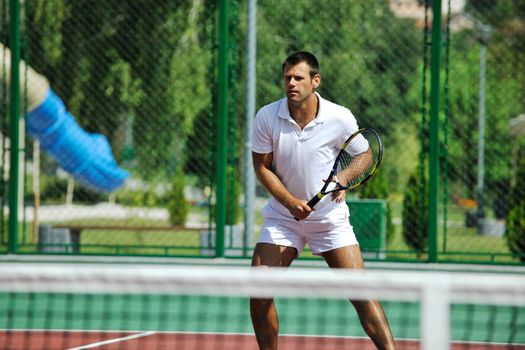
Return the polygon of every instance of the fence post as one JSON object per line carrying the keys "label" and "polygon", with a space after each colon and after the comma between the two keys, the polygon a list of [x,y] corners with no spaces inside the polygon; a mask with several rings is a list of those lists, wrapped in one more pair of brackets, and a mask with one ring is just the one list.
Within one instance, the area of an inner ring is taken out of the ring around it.
{"label": "fence post", "polygon": [[216,223],[215,246],[215,257],[224,257],[224,239],[226,219],[227,153],[228,107],[229,85],[228,71],[229,33],[229,25],[228,21],[229,9],[229,0],[220,0],[219,7],[219,43],[218,66],[218,105],[217,128],[217,163],[216,186],[215,223]]}
{"label": "fence post", "polygon": [[246,101],[247,105],[245,133],[244,162],[244,200],[245,204],[244,223],[244,230],[243,255],[246,255],[249,247],[253,242],[254,213],[255,191],[255,176],[252,163],[252,154],[251,150],[252,140],[253,123],[255,114],[256,94],[256,16],[257,0],[248,0],[248,40],[247,45],[248,49],[246,58],[247,62],[247,97]]}
{"label": "fence post", "polygon": [[440,86],[441,41],[442,19],[441,10],[442,12],[441,0],[436,0],[432,2],[432,36],[431,59],[431,76],[430,99],[430,136],[429,175],[428,222],[428,236],[429,251],[428,258],[429,262],[437,262],[438,241],[437,239],[438,233],[439,171],[439,120]]}
{"label": "fence post", "polygon": [[20,82],[19,78],[20,48],[20,4],[18,0],[10,0],[10,38],[11,54],[10,99],[10,121],[9,125],[10,143],[10,160],[9,183],[9,210],[8,233],[8,251],[13,254],[17,252],[18,248],[18,191],[19,154],[19,129],[20,107]]}

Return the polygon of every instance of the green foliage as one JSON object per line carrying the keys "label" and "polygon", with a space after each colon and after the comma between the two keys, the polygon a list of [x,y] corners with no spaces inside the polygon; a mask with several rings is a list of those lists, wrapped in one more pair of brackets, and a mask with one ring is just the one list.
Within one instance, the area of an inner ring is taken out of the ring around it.
{"label": "green foliage", "polygon": [[62,54],[62,46],[63,36],[61,32],[62,26],[66,13],[66,1],[62,0],[52,0],[48,1],[39,1],[34,7],[30,6],[30,15],[34,13],[34,24],[42,30],[37,33],[38,37],[39,52],[44,56],[45,60],[51,64],[56,64],[60,61]]}
{"label": "green foliage", "polygon": [[143,178],[150,179],[165,171],[164,176],[170,176],[170,166],[174,159],[183,160],[185,151],[179,146],[193,129],[195,117],[209,106],[211,100],[209,86],[210,45],[209,40],[210,18],[206,4],[200,1],[187,1],[172,3],[156,0],[112,3],[103,1],[67,2],[61,0],[39,1],[28,1],[29,47],[30,64],[49,79],[53,88],[64,101],[81,126],[89,131],[102,133],[108,136],[118,160],[123,146],[125,121],[132,118],[133,138],[136,155],[136,169]]}
{"label": "green foliage", "polygon": [[[129,121],[135,153],[133,175],[149,182],[172,180],[174,170],[180,167],[206,185],[214,179],[216,128],[214,89],[217,72],[217,12],[210,2],[187,0],[168,2],[160,0],[102,1],[28,0],[26,4],[28,45],[27,50],[30,65],[49,79],[52,86],[83,128],[106,135],[118,160],[124,145],[124,124]],[[257,3],[257,108],[283,96],[281,63],[292,50],[310,50],[320,58],[322,81],[319,92],[326,98],[350,108],[361,125],[379,129],[385,144],[386,155],[379,174],[387,179],[375,178],[364,190],[363,196],[386,196],[378,181],[388,184],[388,194],[404,191],[403,184],[415,182],[407,188],[405,221],[426,240],[426,220],[416,224],[417,208],[420,182],[408,176],[417,165],[421,124],[420,115],[422,68],[422,33],[415,20],[397,17],[390,11],[388,2],[333,0],[324,3],[319,12],[319,2],[308,0],[285,1],[269,0]],[[508,120],[525,111],[525,27],[523,23],[525,8],[520,0],[476,1],[467,1],[465,12],[494,27],[488,43],[486,94],[485,177],[486,199],[493,202],[501,198],[501,184],[507,184],[510,177],[511,144],[508,140]],[[475,28],[460,28],[451,35],[450,77],[448,89],[449,112],[447,157],[449,189],[462,198],[474,198],[477,169],[478,114],[479,90],[478,86],[480,45]],[[231,68],[236,67],[238,99],[228,101],[235,112],[228,121],[230,126],[237,122],[236,130],[228,135],[236,146],[227,151],[238,155],[243,145],[246,73],[246,2],[238,2],[238,17],[237,37],[237,63],[230,60]],[[118,202],[141,206],[154,206],[166,201],[151,185],[139,190],[127,190],[117,193]],[[43,202],[62,201],[66,191],[66,181],[56,180],[44,189]],[[228,190],[228,222],[237,222],[240,187],[237,175],[233,191]],[[510,227],[516,227],[516,210]],[[427,244],[416,244],[417,251]],[[407,237],[415,236],[406,229]]]}
{"label": "green foliage", "polygon": [[[206,164],[211,156],[210,150],[213,146],[202,141],[207,138],[213,143],[214,102],[212,92],[216,72],[212,68],[217,62],[211,39],[216,21],[208,3],[200,1],[181,1],[173,3],[156,0],[123,1],[118,3],[101,1],[79,2],[29,0],[28,4],[29,44],[28,51],[31,65],[46,76],[82,127],[107,136],[118,160],[124,147],[124,123],[131,118],[135,156],[135,170],[143,179],[150,180],[159,175],[171,177],[170,170],[182,163],[190,174],[209,173]],[[257,75],[264,79],[257,79],[257,100],[259,107],[283,96],[281,69],[282,60],[293,50],[305,49],[314,52],[321,60],[323,79],[320,92],[326,97],[351,108],[363,126],[374,126],[385,132],[385,138],[390,132],[390,125],[405,117],[413,107],[405,98],[409,87],[417,82],[418,41],[420,35],[412,21],[396,18],[385,3],[378,3],[374,11],[368,11],[368,2],[335,1],[326,3],[320,14],[317,2],[302,0],[292,3],[273,0],[258,3],[258,38]],[[232,102],[236,116],[244,116],[246,105],[237,101],[244,101],[245,70],[245,37],[247,28],[245,15],[246,3],[240,2],[238,12],[238,48],[236,68],[238,99]],[[243,144],[243,118],[231,117],[238,125],[233,138],[237,138],[235,152],[239,152]],[[345,21],[333,21],[334,13],[344,15]],[[194,145],[197,140],[199,146],[186,153],[186,144]],[[390,26],[379,25],[387,20]]]}
{"label": "green foliage", "polygon": [[74,202],[80,204],[84,204],[89,205],[103,202],[107,200],[107,195],[93,190],[80,184],[80,183],[76,182],[75,184],[73,196]]}
{"label": "green foliage", "polygon": [[403,213],[402,215],[403,221],[402,225],[403,229],[402,233],[404,241],[407,245],[418,253],[418,257],[427,247],[428,237],[427,229],[428,225],[428,211],[427,198],[428,193],[426,176],[422,182],[421,172],[419,168],[409,177],[403,202]]}
{"label": "green foliage", "polygon": [[185,225],[186,220],[188,215],[188,204],[186,201],[184,191],[185,181],[183,172],[179,169],[173,178],[172,183],[172,187],[169,193],[169,199],[167,207],[169,214],[169,220],[172,225]]}
{"label": "green foliage", "polygon": [[187,145],[191,145],[191,152],[186,153],[185,172],[196,175],[196,177],[200,179],[200,183],[210,185],[214,180],[214,160],[212,156],[212,150],[214,139],[215,118],[211,117],[208,112],[202,112],[196,117],[194,129],[188,135]]}
{"label": "green foliage", "polygon": [[53,176],[40,176],[40,195],[43,200],[43,204],[51,204],[64,203],[66,195],[67,189],[67,180],[63,179]]}
{"label": "green foliage", "polygon": [[516,181],[514,186],[512,189],[512,194],[510,208],[507,218],[505,237],[510,251],[518,255],[521,261],[525,263],[525,198],[521,192],[525,187],[525,159],[522,154],[525,153],[525,147],[521,151],[521,156],[518,154],[519,163],[517,168]]}
{"label": "green foliage", "polygon": [[157,183],[152,181],[137,188],[124,188],[116,192],[116,202],[121,205],[125,206],[153,208],[158,207],[163,207],[167,204],[169,196],[162,188],[162,186]]}
{"label": "green foliage", "polygon": [[241,213],[240,199],[240,195],[242,190],[238,169],[232,166],[228,166],[227,171],[228,178],[226,198],[227,207],[226,218],[226,225],[232,225],[238,223]]}
{"label": "green foliage", "polygon": [[375,176],[367,183],[361,188],[360,192],[360,198],[381,199],[387,200],[386,227],[386,235],[387,243],[392,241],[393,237],[395,233],[395,228],[392,221],[392,210],[391,205],[387,199],[389,191],[388,190],[388,184],[386,180],[386,175],[379,169]]}
{"label": "green foliage", "polygon": [[[419,151],[417,119],[421,97],[421,82],[419,62],[421,34],[412,21],[395,17],[389,9],[387,2],[374,3],[374,9],[370,10],[370,3],[366,1],[332,1],[323,3],[323,11],[319,12],[317,3],[313,1],[304,1],[285,2],[275,0],[258,3],[258,43],[257,74],[265,78],[257,80],[257,101],[260,106],[283,96],[282,89],[281,64],[287,55],[294,50],[309,50],[319,58],[322,79],[319,91],[323,97],[348,107],[356,117],[360,126],[377,128],[380,132],[388,155],[379,173],[387,178],[379,180],[388,183],[388,191],[401,192],[411,170],[416,166],[417,158],[398,156]],[[393,228],[389,203],[387,237],[391,239]],[[378,179],[373,179],[365,187],[365,191],[377,183]],[[345,20],[340,21],[334,20],[334,13]],[[381,194],[381,198],[386,198],[387,194]],[[283,11],[275,11],[278,6]]]}
{"label": "green foliage", "polygon": [[[240,217],[242,208],[240,204],[240,196],[242,188],[237,171],[237,169],[230,165],[228,165],[227,170],[226,197],[226,225],[234,225],[239,222]],[[212,216],[215,217],[216,213],[216,206],[215,204],[211,206]]]}
{"label": "green foliage", "polygon": [[[208,109],[211,100],[210,93],[206,88],[210,85],[209,67],[210,61],[209,24],[210,18],[203,2],[189,1],[168,6],[159,1],[156,7],[147,5],[155,20],[155,26],[145,23],[133,24],[139,36],[133,38],[139,45],[154,48],[154,55],[149,49],[139,48],[141,53],[135,62],[136,74],[142,75],[146,94],[145,102],[137,110],[134,128],[139,171],[147,178],[154,176],[161,169],[166,169],[167,173],[186,158],[185,143],[189,133],[193,132],[195,117]],[[196,148],[192,152],[207,151]],[[146,20],[140,14],[141,22]],[[159,6],[164,10],[158,11]]]}
{"label": "green foliage", "polygon": [[[492,27],[486,46],[487,54],[485,97],[485,124],[490,127],[485,128],[484,162],[485,198],[486,204],[497,201],[505,194],[510,173],[511,155],[511,142],[508,142],[508,120],[525,111],[525,100],[523,99],[524,75],[520,73],[525,70],[525,27],[522,20],[525,9],[514,1],[502,0],[500,1],[468,1],[466,9],[470,16]],[[448,151],[447,158],[449,184],[457,189],[455,195],[464,198],[476,198],[477,167],[479,132],[478,123],[479,109],[480,45],[480,32],[478,28],[466,29],[452,34],[451,49],[449,91]],[[460,183],[462,187],[456,185]]]}
{"label": "green foliage", "polygon": [[[369,10],[368,1],[332,1],[323,3],[323,11],[319,11],[318,3],[314,1],[303,1],[285,2],[273,0],[259,3],[257,11],[260,15],[257,23],[259,36],[258,41],[258,73],[266,79],[258,80],[257,92],[259,104],[265,104],[283,96],[282,89],[281,64],[289,53],[296,50],[309,50],[319,58],[322,79],[319,91],[321,95],[337,103],[347,106],[357,117],[361,126],[373,126],[386,134],[390,133],[391,125],[406,118],[417,105],[407,103],[406,96],[411,85],[420,83],[418,72],[418,59],[420,35],[413,22],[394,17],[386,2],[374,3],[374,11]],[[334,14],[345,20],[340,21],[334,20]]]}
{"label": "green foliage", "polygon": [[[44,205],[49,204],[65,204],[68,184],[68,179],[64,178],[59,178],[55,176],[41,175],[40,178],[40,197],[43,199],[42,204]],[[76,204],[95,204],[107,200],[107,195],[95,191],[77,182],[75,182],[74,186],[73,199]],[[34,200],[31,195],[30,200]]]}
{"label": "green foliage", "polygon": [[419,140],[420,136],[419,126],[420,122],[416,121],[412,118],[406,118],[408,119],[392,125],[392,131],[390,135],[382,137],[384,148],[384,155],[381,167],[378,171],[385,177],[385,181],[388,185],[389,193],[402,193],[411,173],[418,165],[418,157],[410,156],[405,156],[418,154],[420,150],[420,144]]}

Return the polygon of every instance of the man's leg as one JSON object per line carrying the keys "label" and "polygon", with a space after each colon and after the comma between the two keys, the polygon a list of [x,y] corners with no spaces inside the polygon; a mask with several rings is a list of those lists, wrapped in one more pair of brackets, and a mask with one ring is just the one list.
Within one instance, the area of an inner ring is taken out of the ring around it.
{"label": "man's leg", "polygon": [[[391,349],[395,349],[395,343],[385,314],[381,305],[378,301],[373,300],[369,301],[351,301],[357,312],[361,323],[365,331],[370,337],[378,349],[382,350]],[[364,269],[364,265],[359,245],[350,245],[322,253],[322,255],[327,263],[332,268],[343,268]]]}
{"label": "man's leg", "polygon": [[[279,324],[276,310],[273,299],[250,299],[250,311],[253,325],[259,347],[262,350],[277,350]],[[255,248],[252,260],[252,266],[257,267],[289,267],[297,254],[297,250],[292,247],[285,247],[267,243],[258,243]]]}

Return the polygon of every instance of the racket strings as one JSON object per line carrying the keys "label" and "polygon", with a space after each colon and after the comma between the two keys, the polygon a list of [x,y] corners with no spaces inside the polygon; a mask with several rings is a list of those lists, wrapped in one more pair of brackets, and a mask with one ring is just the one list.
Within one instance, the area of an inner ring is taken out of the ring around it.
{"label": "racket strings", "polygon": [[376,138],[372,137],[368,138],[369,135],[363,135],[363,137],[358,139],[354,144],[350,143],[349,147],[341,153],[339,162],[336,171],[336,181],[346,187],[352,187],[366,180],[375,169],[378,162],[379,154],[379,144]]}
{"label": "racket strings", "polygon": [[352,156],[345,151],[342,155],[338,167],[336,171],[337,182],[346,187],[350,187],[363,181],[371,172],[373,168],[374,164],[371,158],[367,156],[367,152],[354,156]]}

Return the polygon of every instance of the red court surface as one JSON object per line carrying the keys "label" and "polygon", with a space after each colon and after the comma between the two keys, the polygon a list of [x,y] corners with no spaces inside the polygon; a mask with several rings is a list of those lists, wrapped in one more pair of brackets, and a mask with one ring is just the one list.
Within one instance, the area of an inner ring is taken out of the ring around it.
{"label": "red court surface", "polygon": [[[74,331],[17,331],[0,331],[0,349],[8,350],[74,350],[89,349],[112,350],[150,350],[186,349],[191,350],[222,349],[220,350],[258,350],[254,335],[236,334],[185,333],[151,332],[108,332],[92,331],[88,332]],[[345,349],[375,350],[376,348],[370,340],[365,338],[330,337],[279,336],[279,350],[312,350]],[[450,350],[459,350],[463,349],[474,350],[525,350],[525,345],[462,343],[453,343]],[[395,342],[399,350],[413,350],[420,349],[419,342],[412,340],[399,340]]]}

